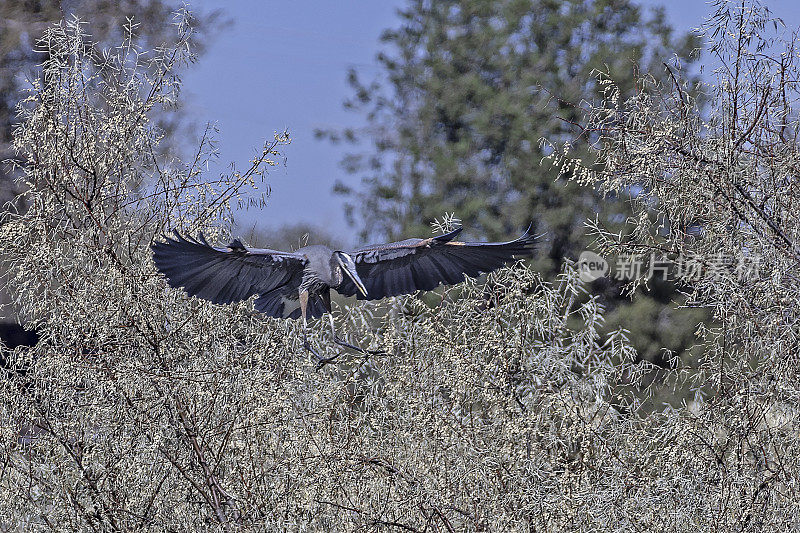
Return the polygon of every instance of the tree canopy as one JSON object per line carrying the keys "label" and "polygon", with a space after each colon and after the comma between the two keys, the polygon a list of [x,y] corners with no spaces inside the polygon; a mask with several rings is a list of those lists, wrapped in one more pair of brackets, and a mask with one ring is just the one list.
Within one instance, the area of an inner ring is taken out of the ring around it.
{"label": "tree canopy", "polygon": [[[17,195],[20,191],[13,181],[21,175],[16,168],[7,162],[17,159],[12,145],[14,128],[18,126],[18,106],[26,94],[29,82],[41,76],[41,66],[51,51],[46,47],[36,45],[44,32],[55,23],[76,18],[80,20],[82,31],[91,37],[96,46],[94,53],[101,53],[103,47],[118,45],[124,37],[126,21],[131,20],[135,29],[130,45],[143,52],[176,43],[175,12],[182,2],[175,0],[124,0],[111,2],[103,0],[3,0],[0,4],[0,224],[4,222],[3,212],[9,199],[23,199]],[[177,99],[173,107],[160,109],[156,123],[159,129],[170,134],[159,146],[162,151],[175,153],[182,149],[182,136],[177,133],[189,125]],[[192,14],[193,31],[190,43],[196,54],[201,55],[213,34],[228,23],[220,10]],[[14,311],[0,305],[0,319],[14,316]],[[0,289],[0,304],[8,303],[9,296]],[[186,65],[173,69],[173,75],[180,76]],[[150,65],[151,75],[157,67]]]}

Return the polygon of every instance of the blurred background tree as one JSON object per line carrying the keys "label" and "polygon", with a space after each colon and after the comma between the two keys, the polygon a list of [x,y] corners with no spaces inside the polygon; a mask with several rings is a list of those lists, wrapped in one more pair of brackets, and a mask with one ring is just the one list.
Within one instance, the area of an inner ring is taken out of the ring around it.
{"label": "blurred background tree", "polygon": [[[674,35],[661,8],[647,12],[630,0],[453,0],[438,2],[412,0],[400,14],[399,27],[385,31],[381,40],[389,49],[377,56],[383,71],[381,81],[364,82],[353,69],[348,75],[355,94],[344,106],[366,115],[368,125],[364,130],[318,131],[319,137],[360,146],[342,160],[347,171],[362,178],[360,188],[338,183],[335,190],[349,199],[346,206],[349,221],[360,229],[363,241],[428,234],[431,221],[444,212],[454,212],[464,223],[466,233],[475,238],[504,239],[533,223],[532,231],[545,234],[535,266],[548,277],[557,275],[565,257],[574,259],[590,245],[584,222],[594,218],[622,230],[631,208],[617,196],[602,194],[567,180],[556,180],[558,170],[540,163],[549,152],[540,139],[561,143],[572,141],[572,152],[585,160],[592,158],[574,126],[580,115],[579,103],[597,99],[601,92],[592,71],[602,70],[618,83],[624,97],[633,93],[637,71],[669,76],[662,64],[666,60],[689,68],[698,58],[699,37],[692,34]],[[699,311],[673,311],[674,287],[661,284],[632,302],[620,296],[619,284],[600,279],[594,286],[610,309],[609,323],[630,328],[634,343],[643,357],[663,364],[663,347],[679,354],[692,346]]]}

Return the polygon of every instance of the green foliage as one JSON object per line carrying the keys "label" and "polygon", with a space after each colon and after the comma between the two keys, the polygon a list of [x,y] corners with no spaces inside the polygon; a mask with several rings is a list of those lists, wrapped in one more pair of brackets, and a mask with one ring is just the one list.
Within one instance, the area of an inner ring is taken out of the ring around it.
{"label": "green foliage", "polygon": [[[800,218],[797,210],[800,194],[796,179],[800,158],[798,108],[800,69],[796,52],[797,32],[787,32],[762,3],[718,1],[706,29],[709,47],[717,63],[704,112],[686,88],[686,81],[678,75],[669,85],[643,76],[636,94],[625,99],[611,80],[601,78],[606,97],[586,110],[585,133],[598,136],[594,145],[600,165],[593,159],[586,165],[559,150],[552,155],[555,165],[572,169],[572,176],[586,184],[614,193],[640,186],[642,193],[634,198],[630,232],[621,234],[597,224],[592,228],[600,248],[607,254],[648,254],[656,249],[664,258],[690,258],[700,268],[680,278],[689,305],[708,307],[716,323],[701,328],[706,349],[694,368],[684,369],[697,396],[690,411],[702,427],[713,428],[715,437],[698,439],[694,448],[717,463],[697,476],[753,506],[748,510],[732,508],[727,502],[717,502],[719,528],[730,530],[797,529],[797,504],[789,504],[782,495],[797,496],[798,467],[785,468],[785,459],[795,465],[800,455],[800,411],[796,393],[800,388],[800,286],[797,282],[800,262]],[[710,478],[706,477],[712,469],[719,472]],[[643,283],[637,278],[631,288]]]}
{"label": "green foliage", "polygon": [[697,345],[695,331],[700,323],[709,316],[704,309],[681,309],[676,307],[681,300],[664,303],[640,293],[634,297],[629,305],[621,305],[606,314],[606,326],[611,330],[622,328],[628,331],[629,338],[636,339],[636,347],[640,358],[665,367],[669,366],[671,358],[683,356],[684,362],[690,364],[693,358],[688,357],[691,352],[697,354],[702,351]]}

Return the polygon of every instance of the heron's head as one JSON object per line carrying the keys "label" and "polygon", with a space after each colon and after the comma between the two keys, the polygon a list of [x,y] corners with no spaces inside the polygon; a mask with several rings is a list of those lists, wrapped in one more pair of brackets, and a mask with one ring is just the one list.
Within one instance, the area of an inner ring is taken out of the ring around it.
{"label": "heron's head", "polygon": [[338,264],[355,285],[357,289],[363,296],[367,297],[367,291],[357,272],[355,263],[350,255],[344,252],[338,251],[334,253]]}

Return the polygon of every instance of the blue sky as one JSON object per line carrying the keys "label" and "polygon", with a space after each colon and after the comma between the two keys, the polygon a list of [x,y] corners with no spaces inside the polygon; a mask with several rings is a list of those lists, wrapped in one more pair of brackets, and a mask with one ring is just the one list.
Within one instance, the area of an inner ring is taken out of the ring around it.
{"label": "blue sky", "polygon": [[[218,127],[219,164],[212,172],[223,170],[232,160],[242,167],[277,130],[289,129],[293,143],[286,148],[287,164],[273,171],[267,179],[273,191],[264,210],[252,210],[239,214],[240,223],[245,227],[255,223],[266,229],[300,221],[323,227],[341,242],[353,244],[343,213],[343,199],[332,194],[332,187],[338,179],[356,186],[358,179],[345,173],[338,165],[345,148],[315,139],[313,133],[316,128],[358,126],[360,117],[343,109],[342,102],[351,94],[345,80],[347,69],[355,66],[368,80],[380,73],[374,58],[379,49],[378,39],[382,30],[397,25],[396,10],[406,3],[398,0],[348,0],[337,2],[302,0],[283,1],[267,0],[259,2],[232,0],[221,4],[234,23],[218,35],[209,50],[184,78],[184,89],[189,98],[189,112],[198,123],[215,122]],[[676,0],[668,1],[640,0],[640,4],[646,6],[665,5],[670,22],[679,31],[698,26],[711,9],[710,4],[701,0]],[[800,0],[769,0],[766,4],[791,27],[800,26]],[[220,3],[208,0],[194,0],[191,4],[202,10],[220,7]]]}

